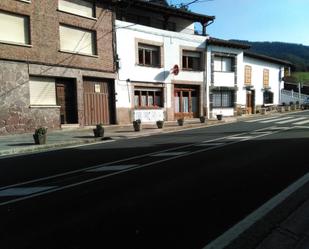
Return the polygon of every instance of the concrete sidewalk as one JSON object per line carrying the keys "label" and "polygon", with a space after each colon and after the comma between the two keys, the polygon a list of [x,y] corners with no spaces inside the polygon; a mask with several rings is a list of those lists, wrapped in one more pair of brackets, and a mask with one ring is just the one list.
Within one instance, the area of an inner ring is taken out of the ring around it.
{"label": "concrete sidewalk", "polygon": [[153,135],[163,133],[195,128],[202,127],[206,127],[217,124],[223,124],[229,122],[235,122],[237,118],[226,118],[222,121],[214,120],[207,120],[206,123],[201,123],[199,119],[195,119],[185,120],[184,126],[179,126],[176,121],[165,122],[163,129],[158,129],[156,124],[142,124],[142,130],[138,132],[134,132],[133,125],[116,125],[104,126],[105,131],[104,138],[95,138],[93,134],[93,127],[70,129],[65,129],[48,131],[46,144],[42,145],[34,145],[33,133],[29,133],[14,135],[0,136],[0,157],[4,156],[35,152],[40,152],[54,149],[58,149],[67,147],[93,143],[100,143],[110,141]]}

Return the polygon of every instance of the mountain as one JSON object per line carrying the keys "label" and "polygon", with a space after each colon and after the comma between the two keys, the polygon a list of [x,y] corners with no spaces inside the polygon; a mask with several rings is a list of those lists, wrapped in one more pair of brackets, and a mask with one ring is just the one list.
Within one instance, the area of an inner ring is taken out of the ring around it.
{"label": "mountain", "polygon": [[243,43],[251,46],[250,51],[261,54],[289,61],[293,64],[293,71],[302,72],[309,71],[309,46],[305,46],[301,44],[297,44],[280,42],[254,42],[242,40],[230,40],[233,41]]}

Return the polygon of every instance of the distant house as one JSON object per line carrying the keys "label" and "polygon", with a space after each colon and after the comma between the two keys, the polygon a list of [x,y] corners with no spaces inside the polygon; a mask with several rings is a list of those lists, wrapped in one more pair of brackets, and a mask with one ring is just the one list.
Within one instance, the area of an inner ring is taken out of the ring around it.
{"label": "distant house", "polygon": [[241,113],[252,114],[258,112],[263,107],[275,106],[280,104],[280,92],[284,85],[283,79],[285,70],[291,66],[289,62],[266,56],[248,52],[249,46],[239,43],[219,39],[211,38],[207,42],[207,68],[206,68],[208,96],[207,104],[208,108],[208,117],[211,118],[217,114],[221,114],[225,116],[234,116]]}
{"label": "distant house", "polygon": [[58,128],[70,125],[78,126],[91,125],[101,122],[105,124],[115,124],[114,81],[116,74],[116,70],[114,62],[113,32],[113,13],[107,1],[65,0],[36,1],[24,0],[1,0],[0,15],[0,134],[23,132],[31,131],[40,125],[52,128]]}
{"label": "distant house", "polygon": [[281,104],[281,91],[284,87],[284,82],[283,80],[285,72],[291,66],[290,62],[286,61],[263,55],[253,53],[246,51],[244,53],[244,84],[239,94],[243,97],[241,104],[245,104],[249,114],[257,112],[262,107],[276,106]]}

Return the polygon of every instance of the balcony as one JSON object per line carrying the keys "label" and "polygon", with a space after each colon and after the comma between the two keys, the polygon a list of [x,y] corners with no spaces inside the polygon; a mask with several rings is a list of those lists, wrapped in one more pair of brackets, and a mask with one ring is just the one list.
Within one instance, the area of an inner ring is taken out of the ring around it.
{"label": "balcony", "polygon": [[214,85],[216,86],[233,87],[234,87],[235,83],[235,73],[233,72],[215,72],[214,75]]}

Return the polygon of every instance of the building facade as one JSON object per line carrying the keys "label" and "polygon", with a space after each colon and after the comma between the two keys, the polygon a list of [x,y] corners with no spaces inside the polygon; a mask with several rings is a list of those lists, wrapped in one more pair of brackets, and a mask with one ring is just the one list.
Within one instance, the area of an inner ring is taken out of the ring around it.
{"label": "building facade", "polygon": [[99,123],[110,124],[115,123],[114,88],[115,71],[113,37],[113,13],[107,1],[65,0],[38,1],[34,0],[2,0],[0,4],[0,134],[15,133],[31,131],[38,126],[44,126],[52,128],[59,128],[66,125],[84,126]]}
{"label": "building facade", "polygon": [[119,63],[118,77],[116,84],[117,100],[116,104],[119,123],[129,123],[139,118],[144,122],[154,122],[158,120],[174,120],[181,117],[188,118],[198,117],[204,113],[204,90],[205,68],[206,28],[203,35],[195,35],[194,22],[200,22],[204,28],[215,17],[200,15],[166,6],[152,3],[136,3],[128,7],[124,7],[125,11],[118,10],[116,24],[117,52]]}
{"label": "building facade", "polygon": [[274,107],[280,104],[280,92],[284,85],[283,79],[284,73],[291,65],[289,62],[266,56],[249,52],[249,46],[246,45],[214,38],[209,38],[207,42],[207,65],[206,70],[207,74],[207,87],[209,95],[206,101],[208,109],[208,118],[212,118],[219,114],[226,116],[233,116],[245,114],[252,114],[260,112],[261,108],[269,108]]}

